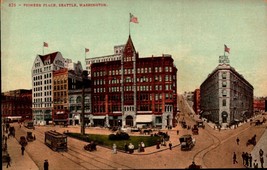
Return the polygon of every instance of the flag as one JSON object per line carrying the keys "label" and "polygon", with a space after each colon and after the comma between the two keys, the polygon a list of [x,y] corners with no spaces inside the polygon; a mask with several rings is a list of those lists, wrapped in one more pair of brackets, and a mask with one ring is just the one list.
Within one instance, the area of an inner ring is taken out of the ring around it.
{"label": "flag", "polygon": [[224,44],[225,50],[225,52],[230,53],[230,48],[229,48],[225,45]]}
{"label": "flag", "polygon": [[44,42],[43,45],[44,47],[48,47],[48,43]]}
{"label": "flag", "polygon": [[137,23],[138,23],[138,18],[134,16],[134,15],[130,13],[130,22]]}
{"label": "flag", "polygon": [[89,50],[88,48],[85,48],[85,53],[90,51]]}

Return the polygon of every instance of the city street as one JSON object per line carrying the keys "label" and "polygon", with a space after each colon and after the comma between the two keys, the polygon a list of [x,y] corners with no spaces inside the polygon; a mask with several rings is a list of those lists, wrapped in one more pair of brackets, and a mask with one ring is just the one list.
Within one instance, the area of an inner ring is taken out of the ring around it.
{"label": "city street", "polygon": [[[199,135],[194,135],[196,142],[196,146],[190,151],[181,151],[178,140],[179,136],[187,133],[192,134],[191,130],[182,129],[179,123],[176,128],[167,131],[174,146],[173,150],[169,150],[167,146],[166,147],[162,146],[157,150],[155,146],[147,148],[144,153],[140,153],[128,154],[121,152],[113,154],[111,149],[104,147],[98,146],[95,152],[84,151],[83,146],[87,143],[68,137],[68,152],[54,152],[44,144],[44,132],[52,129],[62,133],[67,130],[70,132],[80,132],[80,128],[78,126],[62,127],[37,126],[34,130],[23,127],[20,128],[16,122],[11,125],[16,127],[16,139],[19,140],[19,137],[23,135],[25,136],[27,131],[32,131],[36,137],[36,141],[29,142],[26,148],[26,152],[36,165],[41,169],[43,169],[43,163],[46,158],[49,162],[49,169],[132,169],[143,169],[150,168],[148,169],[187,168],[193,161],[204,168],[243,168],[241,153],[246,152],[251,153],[254,147],[252,145],[246,146],[246,142],[255,134],[257,135],[257,143],[266,129],[266,123],[259,126],[250,125],[250,122],[231,130],[215,130],[205,122],[205,129],[200,128]],[[86,133],[101,134],[107,134],[112,133],[108,130],[99,128],[86,128]],[[194,122],[193,118],[185,115],[185,119],[188,124],[192,126]],[[20,147],[16,147],[17,151],[14,149],[10,150],[12,155],[16,154],[21,155]],[[232,161],[233,152],[236,152],[238,164],[233,164]],[[239,145],[236,144],[236,138],[239,137],[240,141]],[[179,135],[175,134],[178,128],[180,132]],[[254,119],[262,119],[261,115]],[[2,169],[6,169],[5,164],[4,164]],[[138,134],[130,134],[134,136]],[[25,161],[25,167],[27,164]],[[31,161],[27,159],[26,161]]]}

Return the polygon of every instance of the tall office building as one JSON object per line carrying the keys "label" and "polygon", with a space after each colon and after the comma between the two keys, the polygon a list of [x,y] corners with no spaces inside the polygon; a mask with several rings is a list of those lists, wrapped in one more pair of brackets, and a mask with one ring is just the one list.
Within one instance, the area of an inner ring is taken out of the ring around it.
{"label": "tall office building", "polygon": [[60,52],[49,53],[51,54],[41,55],[37,55],[33,63],[32,70],[32,103],[33,119],[35,124],[45,125],[46,124],[50,121],[52,121],[53,98],[53,90],[52,85],[53,81],[53,71],[58,70],[59,70],[66,67],[65,63],[65,59],[62,56]]}
{"label": "tall office building", "polygon": [[211,121],[220,124],[224,123],[229,124],[245,120],[253,116],[253,92],[254,88],[245,78],[232,67],[230,66],[228,56],[220,56],[219,61],[219,65],[208,76],[201,85],[200,90],[201,115]]}

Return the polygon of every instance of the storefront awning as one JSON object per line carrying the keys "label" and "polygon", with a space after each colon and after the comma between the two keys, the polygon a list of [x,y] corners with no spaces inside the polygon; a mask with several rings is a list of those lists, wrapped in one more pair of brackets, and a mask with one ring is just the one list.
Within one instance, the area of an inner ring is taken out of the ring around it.
{"label": "storefront awning", "polygon": [[143,123],[152,122],[152,115],[137,115],[136,118],[136,122],[139,123]]}
{"label": "storefront awning", "polygon": [[106,116],[93,116],[93,119],[105,119]]}
{"label": "storefront awning", "polygon": [[9,116],[6,118],[11,119],[19,119],[23,117],[21,116]]}

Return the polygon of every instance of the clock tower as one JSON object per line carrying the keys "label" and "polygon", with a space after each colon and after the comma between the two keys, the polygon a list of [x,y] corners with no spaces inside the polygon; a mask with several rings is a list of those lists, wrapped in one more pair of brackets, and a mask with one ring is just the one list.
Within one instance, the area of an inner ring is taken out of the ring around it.
{"label": "clock tower", "polygon": [[135,122],[137,110],[136,105],[136,93],[137,95],[136,88],[136,61],[138,57],[138,53],[136,51],[131,38],[130,34],[127,42],[124,48],[123,54],[121,62],[121,98],[122,118],[122,126],[127,125],[125,124],[135,126],[136,124],[136,120]]}

